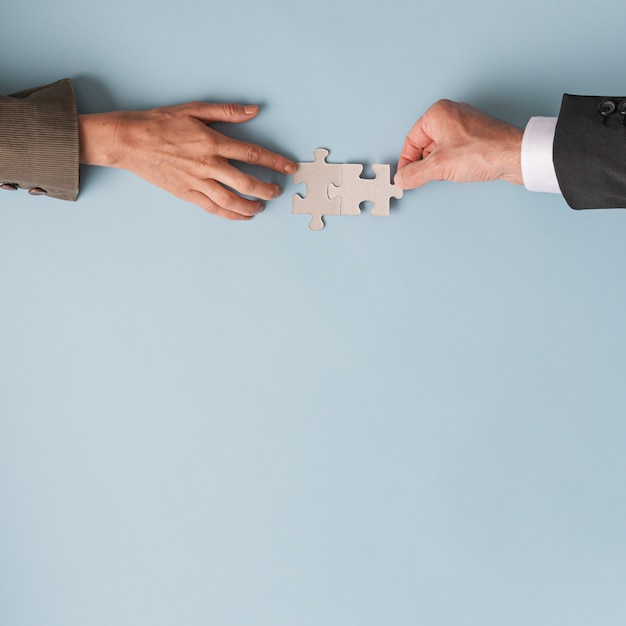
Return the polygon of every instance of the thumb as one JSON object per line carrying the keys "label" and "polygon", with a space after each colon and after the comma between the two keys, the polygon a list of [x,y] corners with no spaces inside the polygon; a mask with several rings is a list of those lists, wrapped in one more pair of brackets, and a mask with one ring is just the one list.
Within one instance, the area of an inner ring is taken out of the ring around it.
{"label": "thumb", "polygon": [[217,122],[241,123],[253,118],[259,113],[259,105],[245,105],[233,103],[223,103],[217,104],[197,102],[193,102],[183,106],[187,114],[207,124]]}
{"label": "thumb", "polygon": [[430,154],[429,156],[421,160],[413,162],[398,170],[394,178],[394,183],[402,189],[411,189],[418,188],[432,181],[444,179],[442,169],[438,163],[438,159],[433,159]]}

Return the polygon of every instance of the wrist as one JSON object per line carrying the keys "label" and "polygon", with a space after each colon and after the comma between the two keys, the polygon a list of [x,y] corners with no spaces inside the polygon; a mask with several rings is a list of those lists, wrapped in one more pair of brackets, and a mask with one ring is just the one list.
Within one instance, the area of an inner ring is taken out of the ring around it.
{"label": "wrist", "polygon": [[80,153],[79,158],[81,164],[111,167],[119,167],[118,130],[119,118],[115,111],[111,113],[89,114],[82,114],[78,116]]}
{"label": "wrist", "polygon": [[513,126],[509,126],[505,137],[503,137],[501,160],[502,172],[499,178],[508,182],[519,185],[523,185],[522,169],[521,164],[521,151],[522,147],[523,131]]}

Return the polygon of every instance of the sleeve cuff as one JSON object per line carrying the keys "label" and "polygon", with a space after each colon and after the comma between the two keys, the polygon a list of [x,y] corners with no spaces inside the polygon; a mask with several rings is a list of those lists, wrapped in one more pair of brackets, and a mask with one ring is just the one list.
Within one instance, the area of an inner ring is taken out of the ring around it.
{"label": "sleeve cuff", "polygon": [[534,117],[529,120],[523,136],[521,154],[522,177],[525,186],[529,191],[555,193],[561,193],[557,179],[553,159],[553,147],[557,118],[539,117]]}
{"label": "sleeve cuff", "polygon": [[35,189],[52,197],[67,200],[75,200],[78,194],[79,170],[79,150],[78,119],[73,85],[68,78],[52,84],[32,89],[9,96],[0,96],[0,130],[2,137],[0,144],[0,183],[31,190]]}

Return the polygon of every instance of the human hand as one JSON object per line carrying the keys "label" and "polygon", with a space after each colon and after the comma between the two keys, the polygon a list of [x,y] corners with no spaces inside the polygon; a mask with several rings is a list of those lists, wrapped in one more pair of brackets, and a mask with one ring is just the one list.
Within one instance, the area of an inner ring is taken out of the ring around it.
{"label": "human hand", "polygon": [[417,188],[432,180],[442,180],[460,182],[481,182],[500,179],[517,184],[523,184],[521,169],[521,144],[523,131],[511,125],[493,118],[464,103],[459,103],[447,100],[440,100],[429,108],[410,130],[403,146],[394,180],[395,184],[404,189]]}
{"label": "human hand", "polygon": [[[231,160],[262,166],[283,174],[293,174],[297,166],[287,158],[254,144],[233,139],[218,132],[208,125],[215,122],[241,123],[254,118],[259,111],[259,107],[234,104],[192,103],[143,111],[120,111],[79,116],[80,162],[85,164],[124,168],[181,199],[194,203],[210,213],[232,220],[249,220],[266,206],[261,200],[271,200],[283,192],[278,185],[265,182],[234,167]],[[243,198],[240,193],[257,199]]]}

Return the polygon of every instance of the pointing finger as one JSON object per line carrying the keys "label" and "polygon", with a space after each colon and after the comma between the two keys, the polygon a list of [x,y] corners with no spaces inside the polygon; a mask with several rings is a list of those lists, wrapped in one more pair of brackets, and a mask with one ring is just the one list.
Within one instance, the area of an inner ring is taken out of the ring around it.
{"label": "pointing finger", "polygon": [[234,160],[264,167],[283,174],[293,174],[296,170],[296,165],[290,160],[283,156],[252,143],[230,139],[220,144],[219,154],[224,157],[230,160]]}
{"label": "pointing finger", "polygon": [[207,124],[219,122],[241,123],[253,118],[259,113],[259,105],[245,105],[233,103],[222,103],[218,104],[198,102],[181,105],[180,109],[189,115]]}

